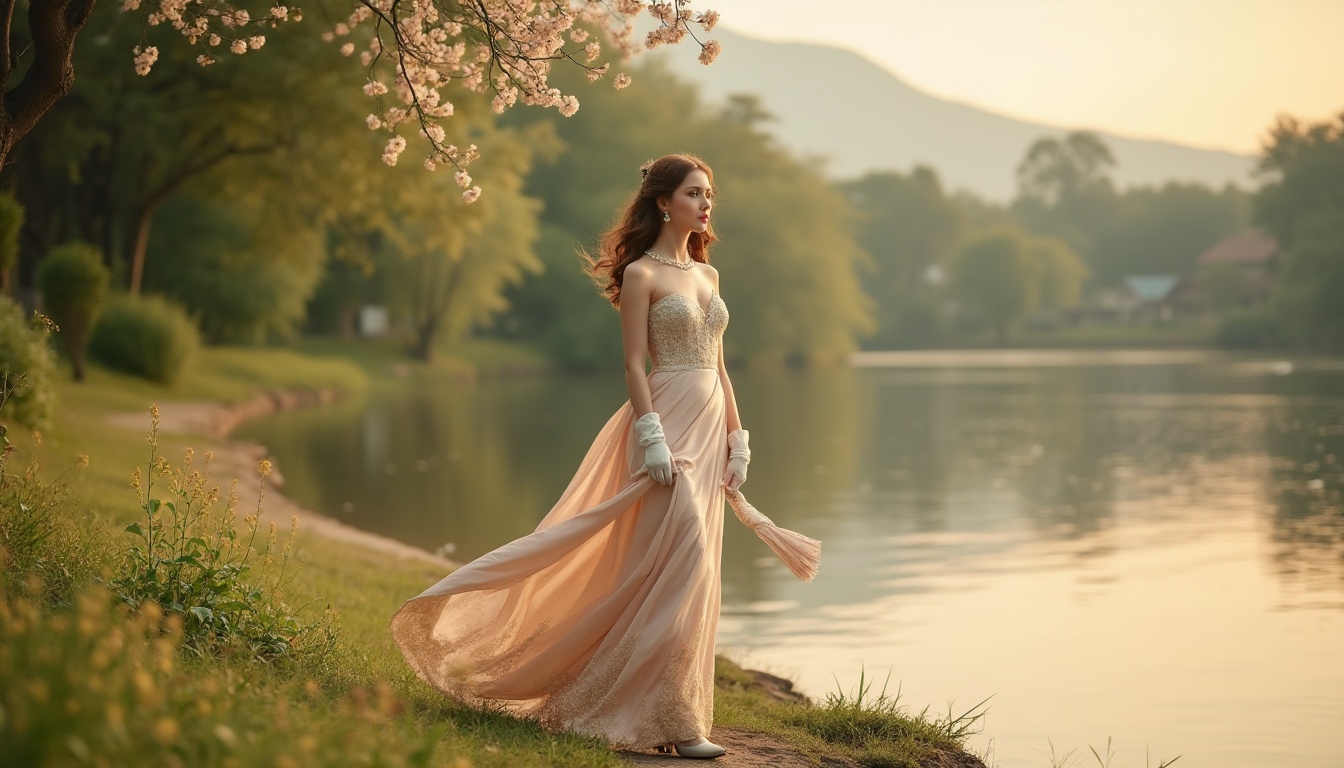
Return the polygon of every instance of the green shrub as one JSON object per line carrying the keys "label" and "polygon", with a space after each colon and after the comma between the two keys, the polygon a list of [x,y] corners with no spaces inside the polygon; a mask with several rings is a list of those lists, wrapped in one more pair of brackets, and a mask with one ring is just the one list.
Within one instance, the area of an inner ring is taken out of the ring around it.
{"label": "green shrub", "polygon": [[123,295],[111,299],[102,313],[90,341],[90,354],[94,359],[110,368],[165,384],[172,384],[181,375],[199,347],[200,339],[198,329],[183,309],[162,297],[150,296],[137,298]]}
{"label": "green shrub", "polygon": [[1227,316],[1220,322],[1215,334],[1215,343],[1220,347],[1230,349],[1250,349],[1276,346],[1283,343],[1283,334],[1277,319],[1267,311],[1260,310],[1234,313]]}
{"label": "green shrub", "polygon": [[[210,455],[201,471],[193,468],[190,448],[181,468],[171,468],[157,453],[158,411],[153,407],[150,439],[151,455],[144,481],[138,468],[131,483],[139,495],[143,518],[125,528],[132,538],[111,585],[121,601],[133,607],[156,602],[166,613],[182,616],[186,645],[203,654],[215,655],[241,652],[245,657],[264,661],[301,656],[320,662],[336,642],[330,614],[314,622],[303,622],[285,601],[284,590],[292,574],[291,553],[297,517],[293,522],[288,540],[281,546],[274,523],[260,536],[261,493],[256,511],[246,516],[240,533],[236,519],[237,494],[231,491],[221,512],[218,487],[208,488]],[[161,498],[154,495],[155,478],[167,477],[167,489]],[[258,466],[262,480],[271,473],[269,459]]]}
{"label": "green shrub", "polygon": [[0,764],[22,766],[190,766],[196,768],[255,766],[330,768],[420,767],[452,765],[459,744],[445,744],[445,728],[425,725],[404,711],[405,703],[384,683],[338,695],[310,682],[293,681],[266,669],[199,661],[182,653],[183,625],[180,615],[166,614],[152,603],[138,613],[114,604],[104,589],[93,588],[79,595],[74,610],[55,612],[24,596],[0,596]]}
{"label": "green shrub", "polygon": [[55,407],[55,399],[51,384],[55,368],[55,358],[47,342],[45,331],[34,327],[17,304],[7,297],[0,295],[0,381],[8,394],[4,409],[0,414],[0,422],[13,423],[37,430],[48,428]]}
{"label": "green shrub", "polygon": [[100,252],[92,246],[84,243],[68,243],[53,249],[39,264],[38,280],[43,296],[43,307],[59,327],[58,333],[64,340],[71,359],[75,381],[82,381],[84,377],[84,359],[89,335],[106,298],[110,276]]}

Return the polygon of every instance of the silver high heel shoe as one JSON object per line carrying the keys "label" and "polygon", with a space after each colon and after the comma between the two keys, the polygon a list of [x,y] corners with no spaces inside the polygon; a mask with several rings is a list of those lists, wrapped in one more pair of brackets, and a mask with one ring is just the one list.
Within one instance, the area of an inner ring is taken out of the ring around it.
{"label": "silver high heel shoe", "polygon": [[723,748],[703,738],[699,738],[691,742],[678,742],[659,745],[657,751],[664,754],[670,754],[674,750],[681,758],[710,759],[722,756],[727,753]]}

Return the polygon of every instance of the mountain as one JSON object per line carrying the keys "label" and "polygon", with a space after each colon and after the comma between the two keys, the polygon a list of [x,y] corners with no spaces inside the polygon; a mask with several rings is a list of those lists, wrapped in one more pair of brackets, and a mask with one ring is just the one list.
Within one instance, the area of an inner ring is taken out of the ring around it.
{"label": "mountain", "polygon": [[[964,188],[990,200],[1005,201],[1015,195],[1015,169],[1032,142],[1044,136],[1062,136],[1069,130],[1017,120],[922,93],[878,65],[851,51],[823,45],[761,41],[718,27],[713,35],[723,43],[723,52],[710,67],[697,63],[693,43],[652,52],[679,76],[698,84],[709,101],[720,102],[731,93],[757,94],[764,108],[778,118],[769,128],[787,147],[804,156],[823,158],[828,177],[851,178],[873,170],[907,171],[917,163],[935,167],[948,189]],[[1114,178],[1119,186],[1159,185],[1170,180],[1195,181],[1218,188],[1230,182],[1249,187],[1255,157],[1111,135],[1098,130],[1117,158]]]}

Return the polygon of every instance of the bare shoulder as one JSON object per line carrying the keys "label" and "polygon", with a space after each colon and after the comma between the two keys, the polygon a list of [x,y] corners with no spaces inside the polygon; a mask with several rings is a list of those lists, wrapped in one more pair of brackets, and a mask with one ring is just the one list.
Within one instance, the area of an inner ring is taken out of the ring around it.
{"label": "bare shoulder", "polygon": [[699,263],[698,270],[708,278],[716,290],[719,288],[719,274],[717,269],[708,263]]}
{"label": "bare shoulder", "polygon": [[653,272],[649,265],[641,260],[628,264],[624,270],[621,289],[623,297],[628,294],[632,297],[641,296],[647,299],[652,292],[654,279]]}

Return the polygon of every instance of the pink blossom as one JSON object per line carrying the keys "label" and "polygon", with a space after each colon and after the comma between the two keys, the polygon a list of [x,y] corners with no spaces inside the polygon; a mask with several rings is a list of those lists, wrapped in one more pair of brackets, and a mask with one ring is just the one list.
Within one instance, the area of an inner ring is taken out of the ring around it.
{"label": "pink blossom", "polygon": [[430,171],[434,171],[437,167],[437,163],[433,157],[427,157],[424,162],[424,166],[425,170]]}
{"label": "pink blossom", "polygon": [[400,136],[393,136],[388,142],[383,152],[382,159],[387,165],[392,166],[396,165],[400,155],[406,147],[406,140]]}
{"label": "pink blossom", "polygon": [[148,75],[159,54],[157,47],[152,46],[142,49],[138,46],[133,49],[134,59],[134,68],[137,74],[143,76]]}
{"label": "pink blossom", "polygon": [[235,54],[244,54],[247,50],[247,44],[242,39],[237,39],[232,42],[230,46],[231,52]]}
{"label": "pink blossom", "polygon": [[708,40],[702,47],[698,60],[704,65],[710,65],[717,57],[721,51],[721,44],[716,40]]}
{"label": "pink blossom", "polygon": [[613,82],[613,87],[618,90],[624,89],[626,87],[631,84],[631,79],[629,75],[622,72],[621,74],[617,75]]}
{"label": "pink blossom", "polygon": [[207,66],[216,62],[214,56],[203,54],[197,57],[196,62],[201,66]]}
{"label": "pink blossom", "polygon": [[340,49],[341,55],[345,56],[349,56],[353,54],[355,48],[354,43],[350,42],[346,42]]}
{"label": "pink blossom", "polygon": [[369,129],[376,130],[381,127],[382,123],[378,116],[373,114],[369,114],[366,119],[366,123]]}
{"label": "pink blossom", "polygon": [[278,20],[285,20],[289,13],[289,9],[285,6],[278,6],[273,7],[271,10],[271,17]]}
{"label": "pink blossom", "polygon": [[700,14],[697,21],[707,32],[712,30],[719,20],[719,14],[713,10],[708,10]]}
{"label": "pink blossom", "polygon": [[474,186],[462,192],[462,199],[467,204],[472,204],[480,197],[481,189],[479,186]]}
{"label": "pink blossom", "polygon": [[375,96],[386,94],[388,89],[381,81],[372,80],[364,85],[363,90],[366,95]]}
{"label": "pink blossom", "polygon": [[254,50],[261,48],[266,43],[266,37],[259,35],[255,36],[249,37],[247,42],[249,47]]}
{"label": "pink blossom", "polygon": [[221,37],[217,34],[211,33],[207,39],[208,45],[212,47],[216,47],[220,45],[222,41]]}
{"label": "pink blossom", "polygon": [[464,188],[464,189],[470,187],[472,183],[472,179],[470,175],[464,171],[457,171],[454,175],[454,179],[458,186]]}

